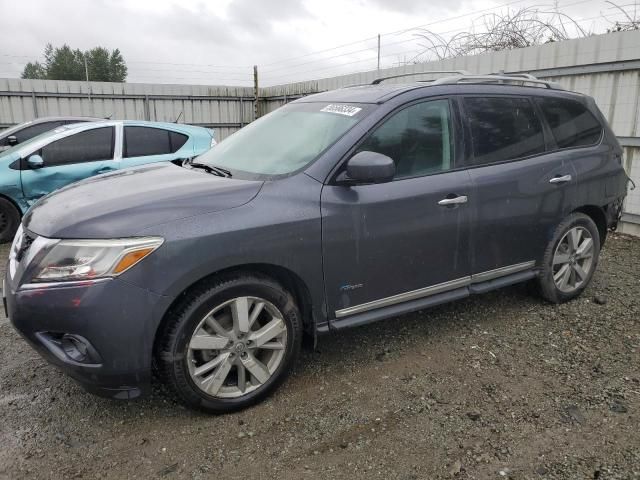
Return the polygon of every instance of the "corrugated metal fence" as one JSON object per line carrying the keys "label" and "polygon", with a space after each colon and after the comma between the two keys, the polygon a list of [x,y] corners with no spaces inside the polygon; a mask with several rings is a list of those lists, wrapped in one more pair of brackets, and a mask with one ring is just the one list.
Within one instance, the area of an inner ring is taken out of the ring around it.
{"label": "corrugated metal fence", "polygon": [[104,82],[54,81],[9,79],[0,79],[0,129],[38,117],[62,115],[73,115],[173,122],[180,117],[179,122],[216,128],[216,139],[221,140],[251,121],[254,115],[254,93],[252,88],[242,87],[111,83]]}
{"label": "corrugated metal fence", "polygon": [[[435,70],[465,70],[479,74],[503,71],[507,73],[530,73],[540,78],[556,81],[566,88],[593,96],[625,148],[625,169],[640,186],[640,31],[614,33],[520,49],[418,64],[317,80],[263,88],[259,89],[258,114],[264,114],[290,101],[310,94],[350,85],[370,83],[376,77]],[[181,115],[180,122],[213,127],[217,130],[216,139],[221,140],[254,119],[254,90],[245,87],[138,84],[0,79],[0,128],[40,116],[65,115],[109,116],[115,119],[142,119],[174,122]],[[623,230],[640,236],[640,187],[626,197]],[[412,81],[408,78],[388,80],[392,83]]]}

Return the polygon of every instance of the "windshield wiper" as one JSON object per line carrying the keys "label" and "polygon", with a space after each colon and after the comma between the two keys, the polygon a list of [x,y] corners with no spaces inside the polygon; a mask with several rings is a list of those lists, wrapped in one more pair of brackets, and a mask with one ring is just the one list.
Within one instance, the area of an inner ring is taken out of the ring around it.
{"label": "windshield wiper", "polygon": [[232,176],[231,172],[227,170],[220,167],[210,165],[191,161],[187,164],[192,168],[199,168],[204,170],[209,173],[214,174],[218,176],[227,178],[231,178]]}

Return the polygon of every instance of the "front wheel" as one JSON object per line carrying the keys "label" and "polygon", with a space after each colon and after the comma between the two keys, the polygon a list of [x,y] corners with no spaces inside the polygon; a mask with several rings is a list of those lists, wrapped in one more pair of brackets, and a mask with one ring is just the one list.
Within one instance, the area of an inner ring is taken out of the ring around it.
{"label": "front wheel", "polygon": [[20,213],[14,205],[8,200],[4,198],[0,198],[0,243],[4,243],[12,240],[19,225],[20,221]]}
{"label": "front wheel", "polygon": [[286,378],[300,351],[302,327],[299,311],[292,296],[277,283],[266,277],[250,275],[239,275],[224,278],[197,288],[186,296],[181,304],[171,315],[161,332],[156,354],[161,377],[187,406],[215,413],[224,413],[244,408],[263,399]]}
{"label": "front wheel", "polygon": [[539,282],[541,292],[543,297],[552,303],[562,303],[577,297],[588,285],[595,271],[599,259],[600,245],[600,239],[598,229],[590,217],[581,213],[573,213],[558,226],[554,235],[545,252]]}

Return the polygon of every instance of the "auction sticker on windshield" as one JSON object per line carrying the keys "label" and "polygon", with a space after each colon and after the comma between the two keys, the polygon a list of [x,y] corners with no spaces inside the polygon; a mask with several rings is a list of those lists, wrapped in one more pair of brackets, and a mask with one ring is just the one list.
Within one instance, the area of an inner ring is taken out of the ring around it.
{"label": "auction sticker on windshield", "polygon": [[361,108],[349,105],[339,104],[330,104],[320,110],[323,112],[334,113],[349,116],[353,116],[363,109]]}

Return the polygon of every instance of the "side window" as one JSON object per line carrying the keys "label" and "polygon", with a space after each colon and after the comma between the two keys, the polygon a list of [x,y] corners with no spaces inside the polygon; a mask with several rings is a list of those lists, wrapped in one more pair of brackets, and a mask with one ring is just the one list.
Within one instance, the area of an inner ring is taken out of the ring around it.
{"label": "side window", "polygon": [[559,148],[567,148],[593,145],[598,143],[602,134],[602,126],[598,120],[591,114],[585,106],[578,102],[573,100],[560,98],[539,98],[537,101],[550,128]]}
{"label": "side window", "polygon": [[62,125],[64,121],[55,121],[51,122],[47,122],[35,124],[27,127],[15,133],[16,138],[20,144],[21,143],[34,137],[41,134],[54,129]]}
{"label": "side window", "polygon": [[124,128],[124,158],[154,155],[159,155],[173,153],[185,144],[188,139],[186,135],[180,133],[158,128],[132,126]]}
{"label": "side window", "polygon": [[371,151],[383,154],[393,159],[396,165],[396,179],[425,175],[452,169],[453,143],[450,111],[448,100],[435,100],[412,105],[396,113],[388,119],[380,126],[359,146],[358,151]]}
{"label": "side window", "polygon": [[114,131],[114,127],[104,127],[84,131],[71,135],[51,143],[45,146],[41,149],[41,155],[44,161],[45,167],[112,159],[113,157]]}
{"label": "side window", "polygon": [[470,97],[464,99],[465,110],[471,130],[474,158],[473,165],[480,165],[521,158],[544,152],[545,146],[542,125],[535,113],[532,103],[527,98],[511,97]]}
{"label": "side window", "polygon": [[188,136],[174,131],[169,131],[171,151],[170,153],[174,153],[182,147],[188,140]]}

